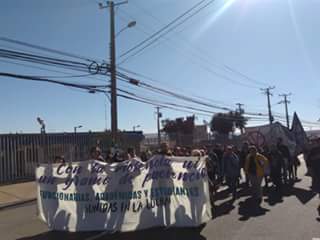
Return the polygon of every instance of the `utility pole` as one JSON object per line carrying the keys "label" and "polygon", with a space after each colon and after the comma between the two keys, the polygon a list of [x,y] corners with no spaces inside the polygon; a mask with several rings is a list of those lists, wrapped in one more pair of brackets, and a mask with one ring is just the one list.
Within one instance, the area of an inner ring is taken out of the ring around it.
{"label": "utility pole", "polygon": [[[244,112],[244,109],[241,107],[245,105],[244,104],[238,103],[235,104],[239,107],[238,108],[236,111],[238,111],[241,116]],[[243,128],[242,127],[240,128],[241,134],[243,134]]]}
{"label": "utility pole", "polygon": [[162,117],[162,113],[160,111],[160,107],[156,107],[157,111],[156,113],[157,115],[157,126],[158,142],[158,146],[160,146],[161,142],[160,126],[160,118]]}
{"label": "utility pole", "polygon": [[289,119],[288,108],[288,104],[290,104],[290,101],[286,98],[292,94],[290,93],[287,94],[281,94],[278,96],[283,97],[284,97],[284,100],[281,101],[277,104],[285,104],[285,111],[286,117],[287,127],[289,130],[290,126]]}
{"label": "utility pole", "polygon": [[117,140],[117,133],[118,129],[117,118],[117,92],[116,71],[116,55],[115,34],[115,26],[114,7],[117,6],[127,3],[128,1],[121,2],[117,3],[115,3],[112,1],[107,1],[107,5],[105,6],[101,3],[99,3],[99,5],[100,9],[107,8],[109,8],[110,12],[110,65],[111,87],[111,132],[113,144],[116,144]]}
{"label": "utility pole", "polygon": [[268,105],[268,110],[269,120],[270,126],[274,120],[274,117],[272,115],[271,109],[270,96],[273,96],[273,94],[269,91],[275,88],[275,86],[271,87],[270,87],[263,89],[260,90],[263,91],[263,94],[267,95]]}

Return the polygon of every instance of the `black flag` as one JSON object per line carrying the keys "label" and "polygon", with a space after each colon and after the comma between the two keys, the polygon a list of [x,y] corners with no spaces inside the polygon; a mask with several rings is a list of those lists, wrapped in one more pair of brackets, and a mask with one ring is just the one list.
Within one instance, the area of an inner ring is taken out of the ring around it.
{"label": "black flag", "polygon": [[308,139],[303,127],[300,120],[295,112],[293,117],[292,126],[291,130],[290,130],[293,135],[297,145],[296,147],[296,151],[297,153],[302,151],[304,149],[308,142]]}

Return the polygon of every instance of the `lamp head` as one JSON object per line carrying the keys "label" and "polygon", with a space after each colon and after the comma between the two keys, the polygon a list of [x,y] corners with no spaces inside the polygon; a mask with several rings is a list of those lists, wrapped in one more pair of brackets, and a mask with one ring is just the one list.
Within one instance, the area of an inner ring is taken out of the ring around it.
{"label": "lamp head", "polygon": [[136,25],[136,21],[132,21],[128,23],[127,27],[130,28],[135,26]]}

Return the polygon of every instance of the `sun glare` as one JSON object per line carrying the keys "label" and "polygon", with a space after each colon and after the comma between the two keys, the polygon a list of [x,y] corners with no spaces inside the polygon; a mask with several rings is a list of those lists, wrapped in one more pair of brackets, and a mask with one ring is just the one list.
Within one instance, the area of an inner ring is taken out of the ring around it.
{"label": "sun glare", "polygon": [[214,11],[214,12],[202,25],[198,31],[194,38],[196,38],[195,39],[199,37],[207,31],[217,20],[227,9],[229,9],[236,0],[224,0],[221,2],[223,2],[222,4],[217,11]]}

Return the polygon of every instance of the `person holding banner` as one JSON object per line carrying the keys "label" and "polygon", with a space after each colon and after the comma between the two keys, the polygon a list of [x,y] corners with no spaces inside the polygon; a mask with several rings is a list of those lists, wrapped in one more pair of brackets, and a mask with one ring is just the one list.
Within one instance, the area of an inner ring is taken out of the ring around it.
{"label": "person holding banner", "polygon": [[92,147],[90,151],[90,156],[91,158],[97,160],[105,162],[103,161],[105,161],[102,155],[101,154],[101,150],[100,148],[96,146],[97,147]]}
{"label": "person holding banner", "polygon": [[172,156],[172,152],[170,151],[169,146],[167,143],[161,143],[160,148],[158,153],[161,155],[170,156]]}
{"label": "person holding banner", "polygon": [[127,156],[128,154],[127,158],[130,160],[133,159],[137,157],[136,154],[135,149],[133,147],[129,147],[127,150]]}
{"label": "person holding banner", "polygon": [[249,150],[249,154],[247,157],[245,164],[245,171],[248,176],[249,176],[250,184],[251,184],[253,199],[254,197],[257,201],[258,205],[260,205],[262,201],[262,185],[261,187],[262,180],[265,174],[264,171],[266,167],[268,164],[268,159],[263,155],[257,152],[257,148],[254,146],[250,146]]}

